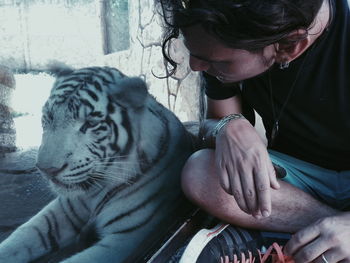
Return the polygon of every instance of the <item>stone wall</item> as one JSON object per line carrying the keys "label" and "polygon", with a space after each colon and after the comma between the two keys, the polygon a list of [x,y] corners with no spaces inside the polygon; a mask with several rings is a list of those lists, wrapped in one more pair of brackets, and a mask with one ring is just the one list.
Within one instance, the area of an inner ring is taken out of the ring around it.
{"label": "stone wall", "polygon": [[179,63],[179,68],[176,74],[168,78],[158,78],[154,76],[162,77],[166,76],[166,71],[161,49],[163,19],[159,14],[159,9],[155,6],[154,1],[144,0],[129,0],[130,47],[128,50],[108,55],[103,57],[103,64],[119,68],[128,75],[134,75],[141,76],[147,83],[151,93],[155,96],[157,100],[170,109],[183,121],[189,121],[198,120],[199,110],[199,81],[198,74],[190,71],[186,51],[181,41],[175,41],[172,47],[171,53],[173,58]]}
{"label": "stone wall", "polygon": [[[181,42],[174,43],[173,55],[176,60],[181,63],[181,67],[175,76],[168,78],[158,78],[166,75],[161,49],[162,29],[162,19],[152,0],[99,0],[79,0],[75,1],[67,0],[58,1],[50,0],[36,0],[14,1],[10,0],[0,6],[0,63],[9,67],[16,71],[25,72],[46,70],[46,66],[52,60],[59,61],[74,67],[81,67],[97,65],[106,65],[118,68],[127,75],[141,77],[147,82],[150,92],[155,96],[157,100],[170,109],[183,121],[189,121],[198,119],[198,78],[196,74],[191,72],[186,62],[186,55]],[[105,10],[116,4],[121,4],[126,13],[122,16],[129,19],[127,23],[123,23],[118,30],[111,28],[111,11]],[[107,45],[109,39],[126,43],[122,48],[112,49]],[[108,19],[103,19],[104,15],[108,15]]]}

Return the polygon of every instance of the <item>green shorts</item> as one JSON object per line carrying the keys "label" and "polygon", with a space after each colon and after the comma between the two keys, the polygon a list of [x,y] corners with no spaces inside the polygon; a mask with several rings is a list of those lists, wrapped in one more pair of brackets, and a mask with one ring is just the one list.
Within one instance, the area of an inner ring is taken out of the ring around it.
{"label": "green shorts", "polygon": [[313,164],[303,161],[282,153],[271,150],[269,150],[270,157],[272,162],[284,168],[287,173],[285,177],[281,179],[308,193],[320,201],[334,208],[341,210],[350,210],[350,171],[335,171],[323,168]]}

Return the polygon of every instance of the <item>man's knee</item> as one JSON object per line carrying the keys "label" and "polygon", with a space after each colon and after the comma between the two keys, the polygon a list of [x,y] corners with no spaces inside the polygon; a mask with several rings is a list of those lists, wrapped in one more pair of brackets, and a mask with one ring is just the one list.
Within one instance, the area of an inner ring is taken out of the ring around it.
{"label": "man's knee", "polygon": [[196,202],[202,195],[205,190],[205,186],[210,182],[208,182],[211,171],[211,163],[213,163],[212,159],[214,155],[212,150],[205,149],[196,152],[189,158],[184,167],[182,171],[182,189],[186,196],[191,200]]}

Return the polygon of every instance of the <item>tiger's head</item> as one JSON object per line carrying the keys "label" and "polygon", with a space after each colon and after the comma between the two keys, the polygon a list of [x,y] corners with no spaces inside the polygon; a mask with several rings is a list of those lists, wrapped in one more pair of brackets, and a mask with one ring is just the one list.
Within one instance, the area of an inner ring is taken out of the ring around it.
{"label": "tiger's head", "polygon": [[[124,184],[133,173],[125,164],[132,161],[132,154],[135,143],[135,134],[133,121],[137,122],[136,117],[140,115],[149,96],[146,85],[140,78],[128,78],[116,69],[105,67],[94,67],[76,70],[61,71],[54,84],[49,97],[43,108],[42,122],[43,134],[37,157],[37,167],[50,181],[55,190],[60,194],[74,194],[85,193],[93,189],[104,186],[112,176],[111,173],[118,173],[129,170],[120,182]],[[109,171],[112,162],[114,168],[119,170]],[[134,115],[134,120],[130,119],[130,115]],[[118,162],[124,165],[118,166]],[[114,174],[112,180],[116,180]]]}

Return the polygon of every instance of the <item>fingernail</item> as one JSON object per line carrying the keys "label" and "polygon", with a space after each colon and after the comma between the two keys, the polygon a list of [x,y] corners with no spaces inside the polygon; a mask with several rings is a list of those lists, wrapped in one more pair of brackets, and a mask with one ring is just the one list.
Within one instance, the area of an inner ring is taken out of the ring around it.
{"label": "fingernail", "polygon": [[267,217],[271,215],[270,214],[269,211],[265,210],[262,212],[263,217]]}

